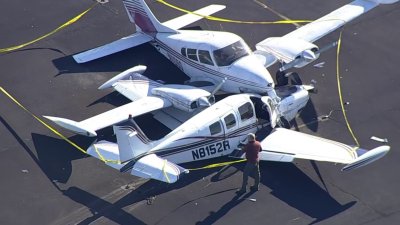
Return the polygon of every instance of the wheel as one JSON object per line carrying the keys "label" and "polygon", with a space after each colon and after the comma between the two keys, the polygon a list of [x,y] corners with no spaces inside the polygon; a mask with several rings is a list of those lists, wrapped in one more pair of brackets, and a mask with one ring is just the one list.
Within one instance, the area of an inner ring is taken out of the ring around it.
{"label": "wheel", "polygon": [[299,75],[297,74],[299,73],[293,72],[292,72],[289,77],[290,77],[290,81],[291,85],[301,85],[303,84],[301,79]]}
{"label": "wheel", "polygon": [[278,125],[280,127],[289,129],[291,126],[289,122],[289,121],[286,120],[285,117],[281,116],[279,120]]}
{"label": "wheel", "polygon": [[276,75],[276,79],[277,85],[275,86],[283,86],[288,85],[288,79],[285,75],[285,72],[279,71],[277,71]]}

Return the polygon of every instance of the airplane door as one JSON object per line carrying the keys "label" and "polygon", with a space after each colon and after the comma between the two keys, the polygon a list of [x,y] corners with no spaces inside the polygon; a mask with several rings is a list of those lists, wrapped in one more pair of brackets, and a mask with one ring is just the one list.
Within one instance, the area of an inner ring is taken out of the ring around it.
{"label": "airplane door", "polygon": [[271,126],[273,129],[276,125],[276,124],[278,117],[278,113],[276,108],[274,104],[272,99],[268,96],[263,96],[261,99],[261,100],[265,105],[268,111],[270,118]]}
{"label": "airplane door", "polygon": [[224,135],[224,146],[229,146],[229,149],[225,149],[225,150],[223,155],[229,154],[239,145],[240,141],[240,137],[235,137],[234,135],[234,131],[238,130],[239,124],[238,119],[236,114],[233,110],[231,112],[224,115],[221,119]]}

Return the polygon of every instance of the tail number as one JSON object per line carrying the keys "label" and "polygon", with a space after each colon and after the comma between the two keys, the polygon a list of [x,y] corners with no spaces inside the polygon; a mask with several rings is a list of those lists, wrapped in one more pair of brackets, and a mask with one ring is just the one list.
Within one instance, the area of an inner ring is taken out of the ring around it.
{"label": "tail number", "polygon": [[227,150],[230,149],[229,141],[228,140],[224,140],[226,141],[223,141],[215,143],[201,147],[192,151],[192,154],[193,160],[197,160],[200,159],[217,154]]}

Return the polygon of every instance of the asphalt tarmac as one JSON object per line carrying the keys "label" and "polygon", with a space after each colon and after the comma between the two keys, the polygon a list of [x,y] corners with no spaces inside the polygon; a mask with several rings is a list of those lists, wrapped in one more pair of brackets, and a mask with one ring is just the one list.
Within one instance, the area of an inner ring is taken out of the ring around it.
{"label": "asphalt tarmac", "polygon": [[[261,164],[261,190],[238,197],[234,192],[241,184],[242,164],[216,169],[192,172],[177,183],[169,185],[154,181],[149,181],[122,174],[83,154],[55,135],[4,95],[0,93],[0,175],[1,181],[0,224],[243,224],[328,224],[369,225],[398,224],[400,220],[400,167],[399,160],[400,132],[400,81],[398,69],[400,44],[400,4],[381,6],[345,26],[340,57],[340,72],[343,96],[351,127],[362,146],[369,149],[383,144],[370,139],[371,135],[388,139],[392,149],[386,157],[370,165],[351,172],[340,172],[341,165],[297,160],[293,163],[279,163],[265,162]],[[149,66],[145,75],[171,83],[184,81],[185,77],[174,65],[160,55],[148,44],[84,64],[75,63],[71,55],[101,45],[131,34],[134,30],[123,9],[121,1],[117,0],[95,7],[80,20],[51,36],[17,51],[0,54],[0,85],[34,114],[66,117],[75,120],[82,120],[128,101],[116,93],[96,89],[104,82],[125,69],[140,64]],[[301,131],[354,145],[341,113],[336,80],[336,50],[332,49],[306,68],[297,69],[304,83],[317,80],[318,91],[296,121],[295,126]],[[6,2],[0,9],[0,48],[6,48],[30,41],[49,32],[90,7],[94,1],[29,1],[15,0]],[[220,17],[245,21],[269,21],[280,20],[282,16],[292,19],[316,19],[350,1],[287,0],[221,1],[169,0],[170,3],[189,10],[194,10],[213,3],[227,5],[226,9],[215,15]],[[296,28],[295,25],[251,25],[202,20],[194,24],[191,28],[229,31],[240,35],[254,49],[255,44],[267,37],[283,35]],[[154,1],[146,1],[161,22],[183,14]],[[60,129],[62,133],[84,148],[88,147],[95,139],[75,135]],[[337,40],[340,32],[335,32],[316,43],[323,46]],[[112,130],[106,128],[98,138],[109,137]],[[330,118],[319,122],[314,121],[331,112]],[[185,164],[189,169],[208,163]],[[312,65],[325,62],[321,69]],[[153,126],[144,118],[144,126]]]}

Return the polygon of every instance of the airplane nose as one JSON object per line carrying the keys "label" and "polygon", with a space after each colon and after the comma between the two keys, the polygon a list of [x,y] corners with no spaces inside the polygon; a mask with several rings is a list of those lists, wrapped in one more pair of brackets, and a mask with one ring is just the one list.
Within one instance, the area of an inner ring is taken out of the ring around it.
{"label": "airplane nose", "polygon": [[[248,85],[252,87],[252,89],[257,89],[256,93],[257,92],[262,92],[260,93],[266,92],[272,88],[274,88],[274,82],[270,74],[266,68],[265,68],[261,62],[259,62],[255,55],[248,55],[238,60],[232,65],[231,69],[233,74],[237,74],[238,77],[244,81],[243,83]],[[248,86],[244,88],[249,88]]]}

